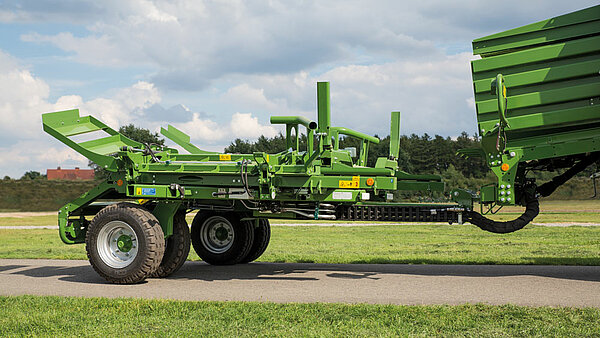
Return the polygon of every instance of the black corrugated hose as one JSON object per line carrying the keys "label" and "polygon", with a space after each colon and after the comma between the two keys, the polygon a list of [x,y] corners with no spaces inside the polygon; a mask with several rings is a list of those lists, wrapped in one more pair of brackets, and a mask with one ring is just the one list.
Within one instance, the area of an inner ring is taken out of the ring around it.
{"label": "black corrugated hose", "polygon": [[504,222],[492,220],[476,212],[472,211],[468,212],[465,216],[465,220],[477,226],[483,230],[495,233],[510,233],[521,229],[534,219],[539,213],[539,203],[535,191],[535,186],[533,185],[525,189],[526,210],[521,216],[514,220]]}
{"label": "black corrugated hose", "polygon": [[534,184],[524,187],[524,195],[526,210],[521,216],[514,220],[503,222],[492,220],[474,211],[471,211],[465,214],[465,220],[477,226],[483,230],[495,233],[510,233],[521,229],[534,219],[539,213],[539,205],[538,196],[547,197],[560,186],[587,167],[600,159],[600,152],[595,152],[587,156],[562,174],[557,176],[550,181],[536,188]]}

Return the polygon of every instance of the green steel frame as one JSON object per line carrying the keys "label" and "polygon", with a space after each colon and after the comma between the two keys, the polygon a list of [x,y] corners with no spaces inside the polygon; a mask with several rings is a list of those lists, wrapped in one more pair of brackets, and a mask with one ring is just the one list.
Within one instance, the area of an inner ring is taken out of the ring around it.
{"label": "green steel frame", "polygon": [[[444,191],[444,184],[438,175],[411,175],[398,169],[400,112],[392,112],[391,134],[392,138],[389,156],[378,159],[374,167],[365,166],[370,144],[380,142],[377,138],[350,129],[330,126],[329,82],[317,83],[318,109],[318,124],[303,117],[289,116],[276,116],[271,118],[272,124],[286,124],[287,150],[277,154],[257,152],[250,154],[223,154],[204,151],[190,143],[190,137],[171,125],[160,131],[191,154],[179,154],[176,149],[144,145],[129,139],[92,117],[80,117],[77,110],[48,113],[43,115],[44,130],[109,171],[109,177],[97,187],[60,209],[59,224],[61,239],[70,244],[84,242],[87,223],[86,216],[94,215],[106,204],[102,202],[127,199],[151,203],[154,215],[158,218],[166,237],[172,235],[172,217],[181,208],[200,208],[204,207],[232,209],[248,218],[306,218],[307,211],[297,206],[309,204],[316,211],[308,213],[312,219],[331,219],[331,215],[319,214],[319,204],[368,204],[403,205],[390,201],[393,193],[400,190]],[[361,141],[360,153],[354,158],[351,150],[338,148],[341,134]],[[79,143],[72,140],[71,136],[104,130],[107,136]],[[306,149],[299,149],[299,125],[307,129],[308,140]],[[441,206],[454,207],[454,203]]]}

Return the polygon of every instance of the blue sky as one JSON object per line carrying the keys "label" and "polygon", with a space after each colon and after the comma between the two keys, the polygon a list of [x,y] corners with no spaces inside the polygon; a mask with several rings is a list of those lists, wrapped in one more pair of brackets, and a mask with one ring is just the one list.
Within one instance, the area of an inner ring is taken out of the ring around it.
{"label": "blue sky", "polygon": [[235,138],[254,139],[260,135],[273,136],[281,130],[268,124],[269,115],[302,115],[315,120],[316,81],[331,81],[333,124],[383,136],[389,134],[389,111],[400,110],[403,133],[455,136],[464,130],[471,134],[476,132],[470,73],[471,41],[479,37],[595,5],[595,1],[415,1],[153,1],[146,0],[126,1],[2,1],[0,5],[0,142],[0,176],[20,177],[27,169],[45,172],[45,168],[87,166],[87,160],[44,133],[41,128],[40,113],[78,107],[84,115],[91,114],[114,127],[130,123],[154,130],[171,123],[189,133],[194,143],[205,149],[220,150]]}

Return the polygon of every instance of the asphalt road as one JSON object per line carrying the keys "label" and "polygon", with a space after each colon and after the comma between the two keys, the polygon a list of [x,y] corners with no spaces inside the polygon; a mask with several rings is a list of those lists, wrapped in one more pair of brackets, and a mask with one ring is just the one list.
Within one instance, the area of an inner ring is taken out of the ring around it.
{"label": "asphalt road", "polygon": [[390,265],[360,264],[355,265],[276,263],[256,263],[232,266],[211,266],[201,262],[187,262],[179,272],[166,279],[149,279],[144,283],[136,285],[109,285],[95,273],[87,261],[0,259],[0,295],[20,295],[24,294],[99,297],[134,297],[191,300],[230,300],[247,301],[302,302],[375,303],[388,304],[456,304],[469,303],[512,304],[532,306],[544,306],[600,307],[600,266],[532,266],[482,265]]}

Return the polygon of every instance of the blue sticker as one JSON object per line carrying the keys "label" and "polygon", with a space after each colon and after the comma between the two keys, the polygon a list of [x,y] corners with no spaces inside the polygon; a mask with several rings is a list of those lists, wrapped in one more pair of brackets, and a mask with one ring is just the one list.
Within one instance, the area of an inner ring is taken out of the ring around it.
{"label": "blue sticker", "polygon": [[142,188],[142,195],[148,195],[155,196],[156,194],[156,189],[154,188]]}

